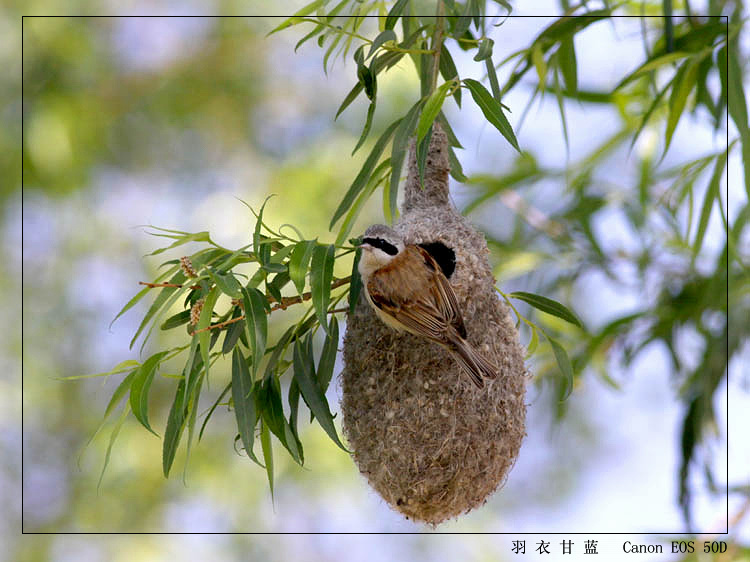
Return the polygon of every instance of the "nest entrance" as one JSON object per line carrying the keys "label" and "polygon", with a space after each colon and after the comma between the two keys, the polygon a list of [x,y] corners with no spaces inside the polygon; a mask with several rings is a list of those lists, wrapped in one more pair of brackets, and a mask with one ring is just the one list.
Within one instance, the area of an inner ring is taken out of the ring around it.
{"label": "nest entrance", "polygon": [[444,275],[449,279],[450,279],[455,270],[456,260],[456,255],[454,250],[438,240],[433,242],[425,243],[420,243],[419,245],[430,253],[440,267]]}

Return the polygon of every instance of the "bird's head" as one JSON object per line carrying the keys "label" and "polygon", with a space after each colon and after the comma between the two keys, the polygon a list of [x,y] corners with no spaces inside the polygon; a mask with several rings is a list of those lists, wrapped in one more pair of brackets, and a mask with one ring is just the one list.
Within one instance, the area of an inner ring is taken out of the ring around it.
{"label": "bird's head", "polygon": [[393,229],[384,225],[377,224],[368,228],[365,232],[360,246],[362,253],[359,264],[359,270],[361,275],[365,277],[374,271],[386,265],[397,255],[404,249],[404,243],[402,237]]}

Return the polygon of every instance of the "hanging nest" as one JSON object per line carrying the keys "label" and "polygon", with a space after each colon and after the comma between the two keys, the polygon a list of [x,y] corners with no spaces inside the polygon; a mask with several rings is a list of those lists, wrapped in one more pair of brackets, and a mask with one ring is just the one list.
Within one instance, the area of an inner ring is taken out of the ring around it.
{"label": "hanging nest", "polygon": [[525,431],[525,370],[522,348],[508,308],[496,295],[486,241],[451,205],[448,193],[449,162],[447,136],[436,123],[427,157],[424,178],[424,189],[420,188],[413,144],[401,220],[393,227],[402,234],[406,243],[427,244],[449,261],[455,254],[455,269],[449,278],[463,312],[469,342],[498,368],[499,376],[479,390],[444,349],[420,337],[391,330],[380,321],[362,297],[349,319],[344,344],[345,367],[341,375],[343,427],[360,472],[387,502],[406,517],[435,525],[481,505],[504,481],[517,456]]}

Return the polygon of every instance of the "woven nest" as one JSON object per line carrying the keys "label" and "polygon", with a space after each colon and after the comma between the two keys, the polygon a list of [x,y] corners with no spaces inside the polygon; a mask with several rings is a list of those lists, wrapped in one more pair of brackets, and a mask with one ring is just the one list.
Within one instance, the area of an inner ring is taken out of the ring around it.
{"label": "woven nest", "polygon": [[341,375],[343,427],[358,468],[372,486],[391,506],[408,518],[435,525],[479,506],[503,483],[516,458],[525,432],[525,369],[521,344],[507,306],[497,298],[485,240],[451,205],[448,194],[447,135],[436,124],[427,158],[423,190],[418,184],[413,145],[411,153],[401,221],[395,226],[407,243],[441,243],[455,252],[456,266],[450,280],[463,312],[470,343],[499,368],[499,376],[479,390],[441,347],[408,333],[399,333],[384,325],[362,298],[348,322],[344,345],[345,367]]}

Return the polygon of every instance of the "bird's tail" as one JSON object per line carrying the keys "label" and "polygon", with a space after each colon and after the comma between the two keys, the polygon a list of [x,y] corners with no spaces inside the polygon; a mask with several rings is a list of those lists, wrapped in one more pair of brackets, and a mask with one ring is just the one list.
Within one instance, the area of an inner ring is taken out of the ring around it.
{"label": "bird's tail", "polygon": [[481,388],[485,385],[483,378],[488,378],[492,379],[497,378],[497,368],[493,365],[481,355],[464,339],[461,339],[453,342],[451,349],[459,365],[470,377],[472,381],[477,387]]}

